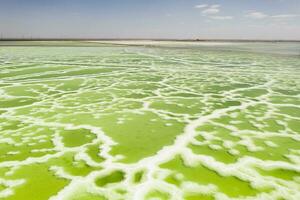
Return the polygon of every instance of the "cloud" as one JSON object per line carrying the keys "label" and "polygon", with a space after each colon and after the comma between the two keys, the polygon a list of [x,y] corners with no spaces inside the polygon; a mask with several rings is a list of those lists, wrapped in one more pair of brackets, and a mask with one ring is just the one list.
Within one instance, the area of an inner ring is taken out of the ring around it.
{"label": "cloud", "polygon": [[270,16],[273,18],[292,18],[300,16],[300,15],[292,14],[279,14],[281,15],[276,15]]}
{"label": "cloud", "polygon": [[203,10],[202,13],[204,15],[210,15],[214,14],[219,13],[220,9],[216,8],[211,8],[210,6],[210,8]]}
{"label": "cloud", "polygon": [[210,16],[211,19],[222,20],[229,20],[234,18],[231,16]]}
{"label": "cloud", "polygon": [[246,15],[246,17],[254,19],[263,19],[269,16],[264,13],[255,11],[253,12],[251,12]]}
{"label": "cloud", "polygon": [[210,6],[212,8],[219,8],[221,6],[219,4],[215,4]]}
{"label": "cloud", "polygon": [[254,19],[263,19],[268,18],[279,19],[283,19],[292,18],[300,16],[300,15],[292,14],[286,14],[270,15],[266,14],[262,12],[254,11],[250,12],[246,15],[246,17]]}
{"label": "cloud", "polygon": [[202,9],[202,13],[204,16],[208,15],[212,15],[220,12],[220,7],[222,7],[218,4],[209,5],[207,4],[199,4],[201,5],[196,5],[195,8]]}
{"label": "cloud", "polygon": [[206,4],[199,4],[201,5],[196,5],[195,8],[205,8],[209,6]]}
{"label": "cloud", "polygon": [[233,19],[233,17],[231,16],[225,16],[217,15],[220,11],[220,9],[221,5],[217,4],[207,5],[209,4],[199,4],[201,5],[196,5],[195,8],[202,9],[202,15],[211,19],[220,20],[226,20]]}

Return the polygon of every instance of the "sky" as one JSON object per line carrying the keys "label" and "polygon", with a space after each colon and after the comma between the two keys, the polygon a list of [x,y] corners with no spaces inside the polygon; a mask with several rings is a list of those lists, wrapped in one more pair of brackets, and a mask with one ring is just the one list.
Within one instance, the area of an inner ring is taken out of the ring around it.
{"label": "sky", "polygon": [[122,38],[155,39],[277,39],[300,40],[300,0],[0,0],[0,34],[1,38]]}

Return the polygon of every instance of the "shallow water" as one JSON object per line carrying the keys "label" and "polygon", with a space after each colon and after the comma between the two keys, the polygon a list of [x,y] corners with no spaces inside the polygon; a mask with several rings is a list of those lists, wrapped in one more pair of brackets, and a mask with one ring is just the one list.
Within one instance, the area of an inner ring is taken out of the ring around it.
{"label": "shallow water", "polygon": [[201,199],[300,199],[300,58],[296,51],[299,47],[299,43],[265,43],[243,43],[220,45],[205,45],[166,43],[147,44],[140,46],[77,42],[37,43],[6,43],[0,48],[0,199],[23,200],[63,199],[82,200],[107,199],[111,200],[124,199],[183,199],[188,200]]}

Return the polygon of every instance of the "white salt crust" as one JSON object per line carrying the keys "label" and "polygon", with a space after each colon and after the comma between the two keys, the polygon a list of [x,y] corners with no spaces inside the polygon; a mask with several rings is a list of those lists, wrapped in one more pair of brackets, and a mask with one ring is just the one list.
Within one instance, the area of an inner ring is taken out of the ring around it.
{"label": "white salt crust", "polygon": [[[186,124],[183,133],[177,137],[171,145],[165,146],[154,155],[142,159],[135,163],[127,164],[121,162],[123,155],[113,155],[109,152],[117,143],[104,132],[101,127],[92,126],[83,122],[81,126],[70,123],[61,123],[57,121],[64,116],[58,114],[49,121],[36,117],[24,115],[15,115],[16,110],[29,107],[28,105],[4,109],[8,112],[0,115],[7,120],[18,120],[31,126],[54,128],[55,132],[51,140],[55,147],[47,149],[35,149],[31,152],[47,152],[55,149],[56,153],[37,157],[30,157],[21,161],[5,161],[0,163],[0,167],[7,167],[11,169],[5,175],[13,175],[15,171],[23,166],[38,163],[45,163],[53,158],[58,158],[69,152],[76,153],[75,160],[84,161],[87,165],[95,167],[103,167],[98,171],[93,171],[84,177],[71,175],[58,166],[53,166],[49,169],[54,172],[56,176],[69,179],[71,183],[49,199],[54,200],[69,199],[79,191],[102,195],[109,199],[129,199],[138,200],[145,199],[148,193],[155,190],[169,194],[170,200],[182,200],[185,194],[200,194],[213,195],[217,200],[236,199],[271,200],[282,197],[293,200],[300,200],[299,185],[299,178],[294,181],[288,181],[269,176],[263,176],[256,171],[255,167],[266,170],[283,169],[290,170],[300,173],[300,150],[291,150],[287,156],[292,162],[264,160],[248,156],[241,157],[237,162],[228,164],[218,161],[213,157],[201,154],[196,154],[187,146],[191,144],[198,145],[207,145],[214,150],[225,150],[232,155],[242,154],[234,147],[241,144],[250,152],[261,151],[265,148],[255,144],[254,138],[266,139],[265,143],[268,147],[277,148],[277,144],[267,139],[274,137],[283,136],[299,142],[300,138],[299,134],[289,128],[287,122],[278,120],[278,124],[284,126],[284,132],[245,130],[239,130],[236,126],[242,123],[238,118],[238,111],[249,112],[248,107],[266,104],[268,111],[262,116],[256,118],[262,121],[276,115],[292,120],[300,120],[300,118],[277,112],[280,107],[289,106],[300,107],[289,103],[271,104],[270,98],[274,92],[269,88],[276,83],[272,76],[265,75],[267,82],[250,87],[230,90],[220,94],[225,98],[241,101],[241,105],[218,109],[208,114],[199,113],[195,115],[183,113],[175,113],[161,109],[153,108],[152,104],[157,99],[165,99],[167,103],[172,103],[172,98],[164,98],[166,88],[182,92],[188,91],[192,94],[198,95],[197,91],[190,91],[189,87],[174,86],[167,81],[173,81],[172,77],[166,77],[160,83],[164,88],[159,88],[154,91],[155,97],[146,97],[135,101],[141,103],[142,107],[134,110],[124,109],[123,112],[134,113],[142,115],[145,111],[157,114],[161,118],[167,120],[173,119]],[[167,183],[164,179],[172,172],[177,173],[175,177],[183,179],[183,175],[172,170],[163,169],[161,165],[173,159],[180,154],[186,166],[196,167],[200,164],[223,176],[235,176],[241,180],[249,182],[254,189],[275,188],[270,192],[262,192],[255,196],[232,198],[223,193],[213,184],[203,185],[193,182],[183,180],[180,187]],[[77,130],[86,129],[97,137],[91,142],[78,147],[66,147],[62,141],[61,130]],[[221,145],[211,144],[215,139],[224,140],[214,132],[197,131],[199,127],[209,123],[230,130],[230,136],[237,136],[241,139],[237,142],[227,140]],[[163,61],[172,61],[187,67],[191,70],[199,65],[186,59],[165,57],[152,51],[133,51],[125,48],[123,52],[129,52]],[[43,135],[34,135],[34,133],[27,133],[19,143],[0,134],[0,143],[9,144],[19,146],[23,144],[32,145],[49,140]],[[119,183],[109,184],[102,188],[95,185],[95,180],[117,170],[125,172],[125,179]],[[26,183],[26,180],[10,180],[0,177],[0,183],[8,187],[0,192],[0,198],[4,198],[13,194],[15,187]],[[99,164],[86,154],[87,145],[99,144],[101,150],[99,154],[105,160]],[[239,98],[240,93],[252,89],[266,89],[267,93],[254,100],[250,98]],[[57,71],[37,73],[33,75],[18,75],[18,78],[33,78],[57,73]],[[141,170],[145,173],[141,183],[137,184],[132,181],[136,172]],[[0,89],[0,98],[13,100],[17,97],[5,93],[6,86]],[[234,119],[225,125],[215,120],[228,115]],[[180,78],[180,69],[165,69],[167,73],[172,73]],[[202,70],[209,70],[212,64],[205,60],[202,64]],[[204,104],[209,102],[212,94],[206,94],[202,98]],[[86,78],[91,80],[99,77],[93,74],[86,77],[78,77],[87,82]],[[67,72],[76,72],[86,67],[81,65],[76,69],[68,69]],[[32,104],[29,106],[42,105],[47,100],[43,100]],[[126,123],[127,118],[119,118],[117,124]],[[23,69],[8,69],[2,73],[20,71]],[[52,102],[52,108],[60,108],[59,102]],[[128,193],[122,195],[116,191],[124,188]],[[85,106],[77,102],[73,107],[79,109]],[[113,101],[120,100],[126,101],[131,99],[114,97]],[[206,140],[201,142],[194,138],[200,135]],[[9,77],[4,80],[12,83],[16,77]],[[258,124],[253,124],[249,119],[253,126],[260,129],[265,126]],[[149,69],[159,69],[153,62]],[[9,151],[8,155],[15,155],[19,151]],[[16,131],[8,131],[7,134],[20,134]],[[227,76],[229,81],[234,81],[234,77]],[[80,88],[77,93],[84,92],[85,88]],[[66,77],[61,80],[72,80],[72,77]],[[34,84],[34,81],[26,81],[22,82]],[[165,126],[172,126],[172,123],[165,123]],[[37,69],[41,66],[27,68],[30,69]],[[13,86],[21,86],[22,84],[14,83]],[[149,121],[156,122],[157,118]],[[62,74],[67,70],[60,70]],[[184,107],[183,103],[177,106]],[[101,114],[94,116],[100,118]],[[89,112],[94,112],[92,107]],[[25,98],[29,96],[17,96]],[[19,128],[20,132],[25,129]],[[211,45],[221,45],[215,43]],[[117,83],[109,87],[114,87]],[[149,44],[153,44],[152,40]],[[255,72],[259,72],[259,68]]]}

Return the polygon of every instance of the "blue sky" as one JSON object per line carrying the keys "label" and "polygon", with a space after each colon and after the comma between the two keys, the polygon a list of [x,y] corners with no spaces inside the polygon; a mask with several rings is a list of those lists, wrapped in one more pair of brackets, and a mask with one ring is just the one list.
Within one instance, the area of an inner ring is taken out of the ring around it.
{"label": "blue sky", "polygon": [[300,0],[104,0],[0,0],[0,33],[2,37],[68,37],[99,38],[167,38],[190,39],[200,38],[209,39],[300,39]]}

